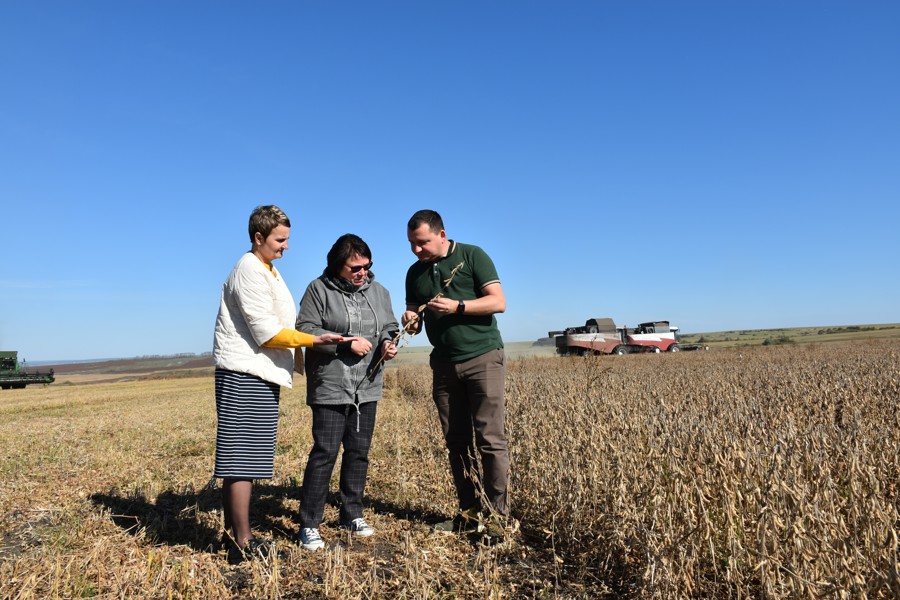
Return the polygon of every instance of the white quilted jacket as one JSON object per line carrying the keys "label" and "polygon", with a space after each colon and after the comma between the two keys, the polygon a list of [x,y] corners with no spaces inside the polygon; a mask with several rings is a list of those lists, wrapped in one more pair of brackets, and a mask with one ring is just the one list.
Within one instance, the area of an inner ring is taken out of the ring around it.
{"label": "white quilted jacket", "polygon": [[285,328],[294,329],[296,310],[293,298],[287,286],[279,274],[273,275],[256,256],[248,252],[236,264],[223,286],[219,310],[215,326],[213,360],[216,367],[250,374],[288,388],[292,387],[294,356],[294,349],[271,349],[260,346]]}

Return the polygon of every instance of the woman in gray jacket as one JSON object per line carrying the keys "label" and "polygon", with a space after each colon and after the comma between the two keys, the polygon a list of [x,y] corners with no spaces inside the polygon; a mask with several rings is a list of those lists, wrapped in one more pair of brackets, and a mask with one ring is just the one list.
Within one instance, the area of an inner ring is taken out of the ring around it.
{"label": "woman in gray jacket", "polygon": [[299,539],[303,549],[316,550],[325,546],[319,532],[330,480],[339,450],[343,446],[340,480],[340,525],[360,537],[375,533],[362,516],[362,502],[368,467],[368,455],[374,429],[377,402],[382,396],[383,376],[382,359],[392,359],[398,352],[392,341],[398,330],[388,291],[374,279],[371,250],[359,236],[346,234],[337,239],[327,256],[327,266],[323,274],[309,284],[301,301],[296,329],[315,336],[339,332],[345,340],[335,346],[312,347],[306,354],[307,404],[311,407],[314,444],[307,462],[301,494]]}

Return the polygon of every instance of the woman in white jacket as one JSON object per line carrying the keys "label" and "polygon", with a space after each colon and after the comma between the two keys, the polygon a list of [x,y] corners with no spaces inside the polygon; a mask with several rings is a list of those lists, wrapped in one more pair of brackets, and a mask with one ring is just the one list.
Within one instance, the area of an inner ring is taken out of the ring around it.
{"label": "woman in white jacket", "polygon": [[240,560],[257,555],[267,555],[272,548],[269,544],[252,536],[249,515],[252,480],[272,478],[277,427],[280,386],[291,387],[295,348],[338,343],[344,339],[339,335],[327,334],[314,336],[293,330],[296,314],[293,297],[273,264],[288,248],[291,221],[278,206],[258,206],[249,218],[249,234],[252,247],[236,264],[223,286],[214,337],[215,392],[217,416],[216,454],[214,476],[223,479],[224,526],[231,536],[229,556],[232,560]]}

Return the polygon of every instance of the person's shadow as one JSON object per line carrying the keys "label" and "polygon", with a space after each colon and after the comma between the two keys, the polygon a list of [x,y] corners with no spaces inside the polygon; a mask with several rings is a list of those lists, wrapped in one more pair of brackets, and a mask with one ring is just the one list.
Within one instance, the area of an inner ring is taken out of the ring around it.
{"label": "person's shadow", "polygon": [[124,494],[114,488],[105,493],[96,492],[89,497],[95,505],[106,509],[115,524],[132,535],[145,536],[155,543],[170,545],[185,545],[197,550],[213,551],[218,548],[221,528],[210,526],[208,515],[221,507],[221,493],[216,487],[208,485],[199,491],[188,488],[181,492],[169,490],[162,492],[152,501],[140,493]]}
{"label": "person's shadow", "polygon": [[[115,488],[105,493],[94,493],[89,497],[95,505],[107,509],[114,523],[130,534],[144,536],[154,542],[172,546],[184,545],[198,551],[219,552],[224,541],[221,518],[222,498],[220,485],[213,479],[198,492],[190,487],[180,492],[169,490],[162,492],[152,501],[140,494],[124,494]],[[285,530],[283,523],[293,517],[296,512],[286,508],[283,499],[298,496],[298,489],[292,486],[279,486],[254,483],[250,513],[251,525],[258,531],[271,531],[274,535],[290,536],[291,532]]]}
{"label": "person's shadow", "polygon": [[[190,487],[180,492],[169,490],[162,492],[152,501],[140,494],[124,494],[115,488],[105,493],[94,493],[89,497],[94,504],[107,510],[115,524],[132,535],[146,537],[153,542],[172,546],[183,545],[195,550],[215,553],[222,549],[223,529],[221,521],[221,487],[212,479],[205,487],[197,491]],[[254,530],[264,534],[271,533],[272,537],[293,538],[296,530],[288,525],[297,522],[297,510],[287,507],[285,499],[299,500],[300,486],[254,483],[250,514],[251,524]],[[367,507],[379,514],[387,514],[399,519],[429,524],[446,518],[439,513],[397,505],[368,495],[364,502]],[[327,501],[336,506],[339,502],[337,492],[330,492]]]}

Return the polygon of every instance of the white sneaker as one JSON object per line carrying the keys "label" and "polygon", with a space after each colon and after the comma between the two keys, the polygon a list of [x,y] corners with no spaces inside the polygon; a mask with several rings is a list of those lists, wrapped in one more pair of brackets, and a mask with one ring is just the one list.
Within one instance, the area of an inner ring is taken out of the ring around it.
{"label": "white sneaker", "polygon": [[353,520],[349,523],[341,525],[345,528],[350,530],[353,535],[360,537],[367,537],[373,535],[375,531],[365,520],[365,519],[361,517]]}
{"label": "white sneaker", "polygon": [[315,551],[323,548],[325,544],[321,537],[317,528],[300,528],[299,537],[302,548],[306,550]]}

